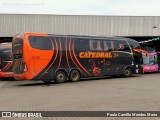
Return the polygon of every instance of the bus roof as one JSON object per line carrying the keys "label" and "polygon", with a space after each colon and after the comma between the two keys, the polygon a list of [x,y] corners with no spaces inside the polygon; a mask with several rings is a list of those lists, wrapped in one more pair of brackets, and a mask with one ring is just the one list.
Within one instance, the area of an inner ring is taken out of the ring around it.
{"label": "bus roof", "polygon": [[[42,35],[47,36],[52,36],[56,37],[54,36],[59,37],[66,37],[79,38],[86,38],[99,39],[108,39],[106,38],[113,40],[118,40],[122,39],[120,40],[124,39],[128,39],[130,38],[118,37],[109,37],[105,36],[93,35],[68,35],[54,34],[38,33],[39,32],[37,32],[23,32],[25,33],[20,33],[16,35],[22,34],[26,34],[37,35],[44,36]],[[136,40],[130,39],[131,40],[135,41]]]}

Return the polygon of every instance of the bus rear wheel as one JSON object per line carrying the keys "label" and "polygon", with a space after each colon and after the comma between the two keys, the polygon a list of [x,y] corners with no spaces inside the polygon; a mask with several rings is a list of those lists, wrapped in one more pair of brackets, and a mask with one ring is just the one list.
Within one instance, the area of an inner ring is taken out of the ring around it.
{"label": "bus rear wheel", "polygon": [[70,76],[70,81],[75,82],[79,81],[80,79],[80,75],[79,71],[75,70],[71,71],[70,75],[69,78]]}
{"label": "bus rear wheel", "polygon": [[132,70],[130,68],[126,68],[125,71],[125,72],[124,76],[127,77],[131,77],[132,73]]}
{"label": "bus rear wheel", "polygon": [[55,82],[58,83],[63,83],[66,79],[67,78],[65,72],[61,71],[58,71],[56,74],[55,78]]}

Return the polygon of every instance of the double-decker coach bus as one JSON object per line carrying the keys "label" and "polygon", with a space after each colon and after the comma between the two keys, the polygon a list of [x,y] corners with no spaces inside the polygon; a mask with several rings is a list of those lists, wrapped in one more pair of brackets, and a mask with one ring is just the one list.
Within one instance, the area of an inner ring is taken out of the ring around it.
{"label": "double-decker coach bus", "polygon": [[13,68],[14,78],[18,80],[41,80],[45,82],[54,81],[58,83],[61,83],[67,80],[73,81],[77,81],[82,78],[97,77],[111,76],[118,75],[122,75],[128,77],[132,75],[132,73],[140,73],[141,71],[139,60],[134,60],[137,53],[134,53],[133,49],[140,49],[139,43],[133,40],[125,38],[111,37],[86,36],[62,35],[54,35],[38,33],[21,33],[23,34],[18,34],[14,37],[12,41],[13,61]]}
{"label": "double-decker coach bus", "polygon": [[0,77],[13,77],[12,66],[12,43],[0,43]]}
{"label": "double-decker coach bus", "polygon": [[148,53],[147,57],[143,52],[143,67],[144,73],[148,73],[149,72],[150,73],[155,72],[159,72],[158,56],[157,52],[148,52]]}

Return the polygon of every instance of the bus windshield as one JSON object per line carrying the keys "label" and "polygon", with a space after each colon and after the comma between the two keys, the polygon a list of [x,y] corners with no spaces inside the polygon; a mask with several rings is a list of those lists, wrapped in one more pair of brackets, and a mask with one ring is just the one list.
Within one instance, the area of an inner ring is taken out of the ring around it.
{"label": "bus windshield", "polygon": [[13,76],[12,73],[12,43],[1,43],[0,46],[0,77],[12,77]]}
{"label": "bus windshield", "polygon": [[157,55],[153,55],[151,56],[143,56],[143,61],[144,65],[152,65],[157,64]]}

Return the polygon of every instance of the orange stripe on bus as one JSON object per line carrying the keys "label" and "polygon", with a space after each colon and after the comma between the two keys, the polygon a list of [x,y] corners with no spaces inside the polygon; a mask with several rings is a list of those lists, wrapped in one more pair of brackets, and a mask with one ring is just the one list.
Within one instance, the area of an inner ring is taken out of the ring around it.
{"label": "orange stripe on bus", "polygon": [[58,69],[60,67],[62,56],[62,47],[61,42],[59,37],[60,50],[60,60],[58,65]]}
{"label": "orange stripe on bus", "polygon": [[[47,70],[48,72],[48,68],[49,70],[54,63],[58,55],[58,46],[55,38],[54,38],[56,45],[56,57],[55,58],[51,64],[47,69],[39,78],[41,78],[44,74]],[[54,45],[51,39],[51,41],[53,47],[53,51],[54,49]],[[54,56],[54,53],[53,54]],[[53,56],[52,55],[52,57],[53,57]]]}
{"label": "orange stripe on bus", "polygon": [[71,44],[71,39],[70,37],[69,48],[69,53],[71,58],[73,62],[80,71],[85,75],[83,72],[74,61],[72,57],[70,46]]}
{"label": "orange stripe on bus", "polygon": [[136,52],[142,53],[146,53],[146,56],[148,56],[148,52],[144,50],[140,49],[132,49]]}
{"label": "orange stripe on bus", "polygon": [[12,64],[11,61],[5,70],[9,69],[9,68]]}
{"label": "orange stripe on bus", "polygon": [[84,71],[90,75],[91,75],[84,67],[79,61],[76,56],[74,50],[74,42],[73,40],[72,48],[73,54],[77,62]]}
{"label": "orange stripe on bus", "polygon": [[6,63],[8,64],[1,70],[3,71],[9,66],[10,62]]}
{"label": "orange stripe on bus", "polygon": [[9,65],[6,69],[7,70],[12,64],[12,63],[11,61]]}
{"label": "orange stripe on bus", "polygon": [[68,59],[68,49],[67,45],[68,47],[67,42],[67,37],[66,39],[66,45],[65,43],[66,51],[66,58],[68,67],[70,70],[70,67]]}

